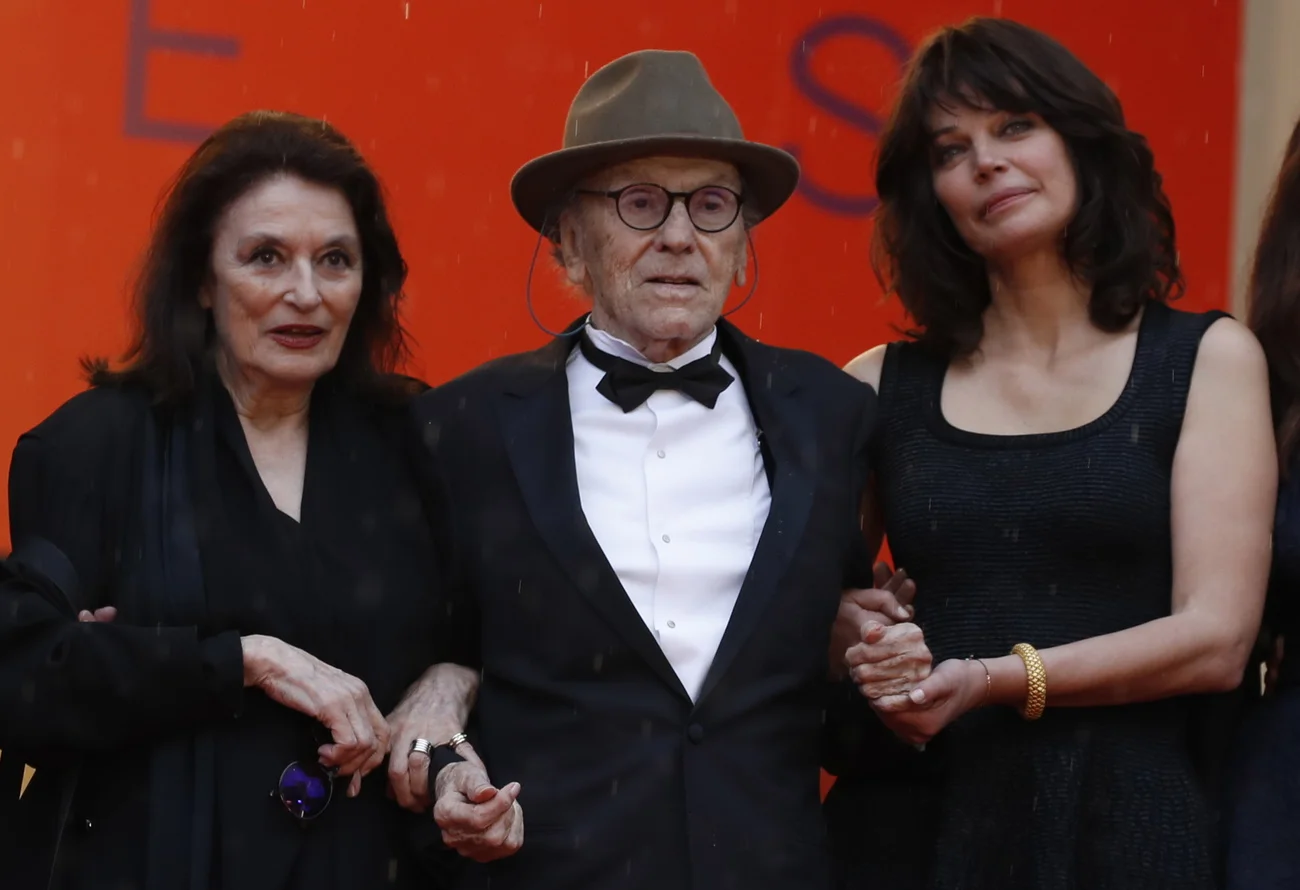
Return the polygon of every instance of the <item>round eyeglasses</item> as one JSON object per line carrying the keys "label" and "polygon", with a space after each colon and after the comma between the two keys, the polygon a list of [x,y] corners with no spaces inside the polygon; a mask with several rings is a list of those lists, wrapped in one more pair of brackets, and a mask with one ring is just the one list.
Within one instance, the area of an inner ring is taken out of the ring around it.
{"label": "round eyeglasses", "polygon": [[716,233],[729,228],[739,216],[742,196],[726,187],[709,185],[689,192],[673,192],[657,184],[637,183],[616,190],[606,191],[578,189],[578,193],[614,199],[617,212],[622,222],[633,230],[648,231],[660,227],[668,218],[675,203],[679,199],[683,201],[692,224],[701,232]]}
{"label": "round eyeglasses", "polygon": [[338,774],[337,768],[326,768],[317,763],[294,761],[285,767],[272,795],[278,797],[281,803],[292,816],[301,821],[310,821],[321,815],[332,801],[335,780]]}

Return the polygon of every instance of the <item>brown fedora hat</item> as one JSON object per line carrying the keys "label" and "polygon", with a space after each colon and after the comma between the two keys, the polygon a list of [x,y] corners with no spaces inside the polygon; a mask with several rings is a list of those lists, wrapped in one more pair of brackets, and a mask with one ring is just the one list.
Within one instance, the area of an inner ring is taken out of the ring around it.
{"label": "brown fedora hat", "polygon": [[700,59],[688,52],[645,50],[626,55],[597,70],[582,86],[571,105],[566,122],[562,149],[533,159],[518,170],[511,183],[511,195],[518,212],[539,233],[548,222],[547,215],[581,179],[603,168],[634,159],[661,155],[717,159],[733,163],[743,176],[746,205],[766,219],[792,195],[800,176],[796,158],[778,148],[746,140],[735,113],[711,83]]}

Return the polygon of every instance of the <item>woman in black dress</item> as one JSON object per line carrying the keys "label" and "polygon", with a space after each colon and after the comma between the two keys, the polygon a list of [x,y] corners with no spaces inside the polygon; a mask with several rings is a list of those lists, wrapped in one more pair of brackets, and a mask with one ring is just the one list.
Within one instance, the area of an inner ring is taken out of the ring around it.
{"label": "woman in black dress", "polygon": [[1266,648],[1282,654],[1265,697],[1254,704],[1241,731],[1230,795],[1228,855],[1228,890],[1288,890],[1300,886],[1300,711],[1300,523],[1300,336],[1300,161],[1300,123],[1293,132],[1262,228],[1256,252],[1250,291],[1249,325],[1260,341],[1269,363],[1273,410],[1282,479],[1276,506],[1273,561],[1264,620]]}
{"label": "woman in black dress", "polygon": [[398,310],[406,272],[375,175],[347,140],[325,122],[285,114],[253,112],[220,128],[187,161],[162,208],[136,291],[139,336],[122,369],[89,362],[91,385],[18,441],[10,477],[11,528],[17,553],[36,540],[66,555],[74,580],[61,590],[80,602],[64,604],[39,585],[11,582],[0,589],[0,744],[6,761],[27,760],[37,768],[0,854],[6,888],[148,888],[152,890],[265,890],[427,886],[400,842],[407,825],[376,770],[389,751],[385,714],[438,655],[433,639],[438,579],[432,538],[407,454],[406,403],[419,384],[391,373],[404,348]]}
{"label": "woman in black dress", "polygon": [[[851,650],[847,661],[886,725],[923,750],[905,767],[875,762],[864,777],[843,777],[830,794],[832,819],[858,818],[857,832],[834,831],[851,887],[928,886],[945,890],[1114,890],[1213,887],[1211,816],[1191,752],[1190,695],[1236,688],[1258,629],[1267,569],[1276,474],[1264,356],[1248,329],[1219,313],[1191,314],[1165,305],[1181,288],[1172,216],[1145,139],[1126,127],[1116,96],[1072,54],[1047,36],[1007,20],[977,19],[940,33],[917,52],[881,144],[877,177],[879,270],[915,325],[910,341],[870,350],[848,368],[879,391],[872,535],[886,534],[893,558],[916,582],[915,618],[934,657],[933,672],[912,687],[881,696],[893,667],[891,635],[915,632],[905,624]],[[927,851],[896,884],[875,881],[872,868],[920,836]]]}

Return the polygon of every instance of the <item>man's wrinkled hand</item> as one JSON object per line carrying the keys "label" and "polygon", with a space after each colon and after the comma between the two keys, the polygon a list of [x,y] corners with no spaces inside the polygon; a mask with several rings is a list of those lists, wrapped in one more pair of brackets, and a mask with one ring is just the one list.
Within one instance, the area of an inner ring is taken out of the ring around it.
{"label": "man's wrinkled hand", "polygon": [[833,629],[829,657],[831,677],[843,677],[846,668],[845,657],[851,648],[867,639],[869,629],[873,624],[886,627],[910,621],[915,614],[911,604],[916,592],[916,586],[903,569],[894,572],[884,561],[874,566],[874,587],[869,589],[850,589],[843,592]]}
{"label": "man's wrinkled hand", "polygon": [[464,856],[478,862],[487,862],[509,856],[520,850],[524,837],[523,812],[517,798],[521,790],[519,783],[511,783],[500,789],[493,786],[486,772],[479,764],[468,761],[445,766],[436,777],[433,818],[441,830],[444,843]]}
{"label": "man's wrinkled hand", "polygon": [[[411,752],[411,745],[417,739],[424,739],[435,745],[444,744],[463,728],[465,715],[478,683],[477,672],[455,664],[439,664],[432,667],[407,690],[398,704],[387,717],[391,746],[388,764],[389,788],[392,796],[403,808],[416,812],[426,812],[433,803],[430,794],[429,755]],[[456,753],[481,767],[482,763],[467,741],[456,746]],[[449,707],[447,694],[451,695],[461,707]],[[448,681],[454,684],[443,688]]]}
{"label": "man's wrinkled hand", "polygon": [[848,650],[845,657],[852,679],[864,696],[872,700],[909,693],[913,688],[931,675],[932,657],[920,628],[910,622],[886,627],[874,622],[869,625],[863,642],[857,643]]}

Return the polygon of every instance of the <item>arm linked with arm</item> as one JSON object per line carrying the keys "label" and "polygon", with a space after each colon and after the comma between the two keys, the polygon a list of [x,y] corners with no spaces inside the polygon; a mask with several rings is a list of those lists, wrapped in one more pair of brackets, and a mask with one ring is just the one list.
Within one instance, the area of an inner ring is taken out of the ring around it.
{"label": "arm linked with arm", "polygon": [[[852,679],[845,675],[828,683],[826,691],[822,762],[826,771],[836,776],[859,775],[878,770],[881,764],[916,753],[884,725]],[[855,432],[852,474],[853,504],[857,506],[850,518],[849,543],[845,561],[843,587],[863,589],[877,586],[873,574],[873,565],[883,542],[883,521],[875,491],[875,478],[871,468],[873,443],[875,398],[874,390],[864,397]]]}
{"label": "arm linked with arm", "polygon": [[[0,746],[33,751],[102,750],[142,740],[199,723],[234,716],[242,703],[243,665],[240,637],[232,632],[203,639],[195,627],[134,627],[120,623],[85,623],[68,614],[31,577],[9,577],[0,587]],[[44,539],[67,555],[91,604],[97,604],[110,584],[101,554],[109,511],[104,502],[106,465],[77,444],[63,453],[36,434],[23,437],[14,451],[10,475],[11,532],[16,543],[30,536]]]}
{"label": "arm linked with arm", "polygon": [[[480,682],[477,605],[466,579],[460,554],[456,511],[453,507],[451,487],[443,472],[443,447],[447,445],[438,413],[430,408],[437,396],[433,393],[418,402],[411,418],[412,462],[415,477],[430,523],[442,576],[438,590],[429,593],[441,599],[436,627],[431,628],[434,663],[408,689],[388,719],[394,744],[389,762],[389,784],[400,806],[422,813],[432,804],[430,757],[412,753],[412,746],[419,738],[439,746],[466,729]],[[477,760],[469,745],[457,745],[457,752]]]}

